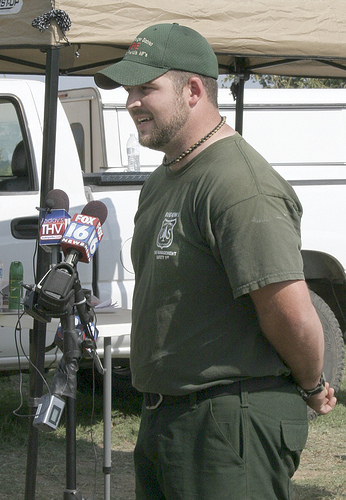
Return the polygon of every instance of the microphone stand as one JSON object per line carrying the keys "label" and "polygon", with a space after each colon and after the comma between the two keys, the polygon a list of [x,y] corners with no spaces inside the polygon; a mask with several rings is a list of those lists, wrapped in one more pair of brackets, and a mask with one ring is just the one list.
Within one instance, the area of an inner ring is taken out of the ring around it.
{"label": "microphone stand", "polygon": [[[62,393],[66,395],[66,487],[63,498],[65,500],[82,500],[81,492],[76,487],[76,402],[77,380],[77,373],[84,348],[95,360],[97,369],[103,374],[104,371],[99,357],[96,351],[96,346],[90,324],[92,320],[80,282],[77,271],[75,271],[74,284],[74,294],[72,307],[68,307],[68,314],[61,317],[61,323],[63,334],[63,361],[67,373],[66,384]],[[82,341],[81,336],[75,326],[75,313],[77,312],[85,333],[85,339]],[[52,393],[58,392],[52,386]]]}
{"label": "microphone stand", "polygon": [[[31,313],[60,318],[61,328],[63,335],[63,356],[56,370],[51,387],[51,394],[66,397],[66,486],[63,497],[64,500],[83,500],[82,494],[76,487],[76,414],[77,373],[84,349],[92,357],[99,372],[103,375],[104,371],[101,361],[96,351],[96,340],[92,331],[91,324],[93,317],[87,304],[75,266],[65,262],[57,265],[49,272],[37,286],[38,297],[35,306],[31,308]],[[77,312],[83,328],[84,336],[78,330],[75,325],[75,318]]]}
{"label": "microphone stand", "polygon": [[[70,395],[66,396],[66,488],[64,491],[64,500],[76,499],[77,500],[82,500],[82,496],[80,491],[76,489],[77,480],[76,479],[76,401],[77,379],[77,373],[81,356],[81,345],[79,341],[79,334],[75,326],[75,316],[73,310],[65,317],[60,318],[64,337],[63,346],[63,357],[66,367]],[[53,390],[54,394],[58,391]]]}

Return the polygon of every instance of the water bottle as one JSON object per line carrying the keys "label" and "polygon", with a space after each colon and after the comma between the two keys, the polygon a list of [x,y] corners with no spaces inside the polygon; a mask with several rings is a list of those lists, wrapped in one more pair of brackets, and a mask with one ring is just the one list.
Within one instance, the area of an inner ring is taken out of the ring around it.
{"label": "water bottle", "polygon": [[18,310],[23,308],[22,300],[22,294],[23,272],[23,266],[21,262],[17,261],[13,261],[10,266],[9,279],[9,310]]}
{"label": "water bottle", "polygon": [[3,264],[1,260],[0,263],[0,311],[2,311],[3,305],[3,296],[2,292],[3,282]]}
{"label": "water bottle", "polygon": [[140,171],[140,147],[137,139],[134,133],[131,133],[128,140],[126,145],[128,160],[128,171]]}

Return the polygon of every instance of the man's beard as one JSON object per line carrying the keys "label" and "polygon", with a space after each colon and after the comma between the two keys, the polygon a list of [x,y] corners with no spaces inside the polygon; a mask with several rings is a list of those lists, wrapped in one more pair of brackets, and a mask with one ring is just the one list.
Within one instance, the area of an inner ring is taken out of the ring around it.
{"label": "man's beard", "polygon": [[141,145],[149,148],[155,150],[162,150],[176,135],[182,128],[188,120],[188,107],[181,97],[177,97],[176,106],[174,114],[168,124],[159,126],[154,128],[150,135],[148,135],[141,137],[139,134],[139,141]]}

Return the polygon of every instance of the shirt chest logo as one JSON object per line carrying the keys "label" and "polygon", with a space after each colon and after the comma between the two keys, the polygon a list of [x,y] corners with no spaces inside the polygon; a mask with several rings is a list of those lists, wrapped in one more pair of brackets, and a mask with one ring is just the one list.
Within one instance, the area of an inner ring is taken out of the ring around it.
{"label": "shirt chest logo", "polygon": [[167,248],[171,246],[173,242],[173,229],[177,222],[177,217],[171,218],[169,218],[165,217],[162,223],[161,228],[158,234],[156,242],[157,246],[161,249]]}

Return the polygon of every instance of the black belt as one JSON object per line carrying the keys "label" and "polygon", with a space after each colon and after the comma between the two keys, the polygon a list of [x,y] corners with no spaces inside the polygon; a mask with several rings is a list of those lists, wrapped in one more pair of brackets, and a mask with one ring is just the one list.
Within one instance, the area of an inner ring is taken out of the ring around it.
{"label": "black belt", "polygon": [[186,404],[193,405],[212,398],[230,395],[240,394],[241,387],[248,392],[253,392],[274,389],[289,380],[283,376],[280,377],[272,376],[267,377],[263,377],[247,379],[236,381],[226,385],[217,385],[206,388],[199,391],[184,395],[176,396],[168,395],[164,395],[157,393],[143,393],[146,409],[153,410],[157,408],[161,405],[171,405]]}

